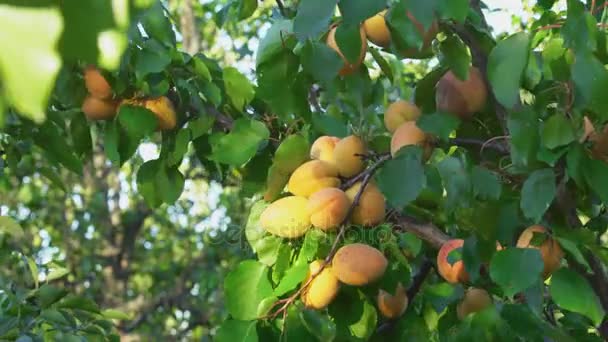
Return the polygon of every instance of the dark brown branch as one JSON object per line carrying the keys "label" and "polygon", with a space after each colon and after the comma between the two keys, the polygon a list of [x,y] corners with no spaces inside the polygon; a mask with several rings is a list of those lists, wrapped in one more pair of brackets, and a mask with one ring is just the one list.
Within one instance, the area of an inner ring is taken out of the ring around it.
{"label": "dark brown branch", "polygon": [[276,0],[279,11],[284,18],[287,18],[287,12],[285,7],[281,0]]}
{"label": "dark brown branch", "polygon": [[398,215],[393,218],[393,222],[396,228],[413,234],[425,241],[435,248],[438,249],[451,238],[436,226],[430,223],[420,223],[410,217],[403,215]]}
{"label": "dark brown branch", "polygon": [[450,144],[458,146],[467,147],[472,145],[474,146],[478,146],[482,149],[491,149],[501,154],[508,154],[509,150],[508,146],[498,141],[485,141],[477,139],[467,138],[452,138],[449,142]]}
{"label": "dark brown branch", "polygon": [[347,180],[341,185],[341,190],[347,190],[355,184],[365,178],[369,174],[374,174],[377,169],[380,165],[391,158],[390,153],[381,154],[377,155],[377,160],[373,165],[362,172]]}

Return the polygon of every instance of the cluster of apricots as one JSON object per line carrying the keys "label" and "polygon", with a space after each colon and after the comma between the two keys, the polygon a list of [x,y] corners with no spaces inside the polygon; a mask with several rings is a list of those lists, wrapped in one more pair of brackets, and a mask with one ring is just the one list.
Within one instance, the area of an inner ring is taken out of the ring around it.
{"label": "cluster of apricots", "polygon": [[[534,248],[539,250],[544,264],[542,275],[545,280],[556,270],[560,267],[564,254],[557,240],[550,236],[547,228],[539,225],[533,225],[524,230],[519,237],[515,248]],[[437,268],[439,273],[444,279],[450,283],[463,283],[465,284],[469,282],[469,275],[462,260],[455,261],[454,263],[450,263],[448,259],[450,253],[455,249],[462,248],[464,244],[464,240],[460,239],[452,239],[443,244],[437,255]],[[482,289],[471,288],[467,293],[457,309],[458,316],[462,318],[470,313],[479,311],[490,305],[492,301],[488,293]],[[538,246],[533,244],[532,241],[535,234],[540,234],[544,235],[544,239]],[[504,248],[497,242],[497,251]]]}
{"label": "cluster of apricots", "polygon": [[154,98],[144,99],[128,99],[120,100],[113,97],[113,92],[109,83],[100,70],[93,66],[89,66],[85,68],[83,75],[86,87],[89,93],[83,102],[81,109],[89,120],[108,120],[113,119],[116,115],[120,106],[124,104],[140,106],[144,107],[154,113],[158,120],[160,130],[169,130],[175,128],[177,121],[177,116],[173,105],[169,98],[162,96]]}

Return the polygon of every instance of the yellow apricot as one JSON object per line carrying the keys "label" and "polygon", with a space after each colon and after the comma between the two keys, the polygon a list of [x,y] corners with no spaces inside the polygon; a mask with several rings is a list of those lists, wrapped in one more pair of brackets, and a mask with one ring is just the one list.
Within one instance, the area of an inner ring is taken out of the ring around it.
{"label": "yellow apricot", "polygon": [[335,146],[333,154],[335,165],[340,175],[344,177],[351,177],[361,172],[364,168],[364,164],[361,155],[366,153],[366,148],[364,143],[358,136],[351,135],[339,141]]}
{"label": "yellow apricot", "polygon": [[355,63],[351,63],[343,54],[340,50],[335,39],[335,34],[337,26],[332,27],[327,36],[326,44],[331,48],[337,52],[342,59],[344,63],[343,67],[339,70],[339,75],[343,76],[351,74],[359,68],[364,59],[367,48],[367,42],[363,26],[360,27],[361,46],[359,58]]}
{"label": "yellow apricot", "polygon": [[[374,183],[369,183],[363,191],[360,197],[358,205],[354,209],[351,216],[352,223],[361,225],[372,226],[380,223],[384,219],[386,206],[385,199],[383,195]],[[361,186],[361,182],[358,182],[346,191],[346,194],[350,201],[353,202]]]}
{"label": "yellow apricot", "polygon": [[387,10],[384,10],[369,18],[364,21],[363,25],[367,39],[373,43],[377,45],[385,48],[389,47],[391,40],[391,34],[386,24],[385,17]]}
{"label": "yellow apricot", "polygon": [[412,145],[419,145],[426,149],[428,145],[427,144],[427,134],[418,127],[415,121],[406,121],[397,128],[393,134],[391,141],[391,155],[394,157],[401,148],[405,146]]}
{"label": "yellow apricot", "polygon": [[399,126],[405,122],[410,121],[415,121],[420,117],[421,113],[420,109],[414,104],[410,102],[402,100],[398,100],[390,104],[387,109],[384,116],[384,120],[385,126],[389,132],[393,133]]}
{"label": "yellow apricot", "polygon": [[564,255],[563,251],[560,246],[557,240],[547,235],[545,240],[538,246],[532,245],[531,242],[535,233],[548,234],[547,228],[539,225],[533,225],[524,230],[521,234],[516,245],[519,248],[534,248],[539,249],[542,259],[544,263],[543,276],[546,279],[556,270],[561,266],[561,261]]}
{"label": "yellow apricot", "polygon": [[452,71],[449,71],[441,77],[436,86],[436,106],[438,110],[454,114],[462,119],[469,119],[476,112],[482,110],[485,105],[487,98],[487,89],[480,71],[475,67],[471,67],[467,79],[464,81],[460,80]]}
{"label": "yellow apricot", "polygon": [[115,101],[107,100],[103,100],[89,95],[84,100],[81,108],[84,113],[88,119],[93,120],[104,120],[113,118],[116,114],[117,109],[117,105]]}
{"label": "yellow apricot", "polygon": [[274,235],[287,238],[296,238],[304,235],[311,226],[309,213],[306,209],[308,202],[306,198],[298,196],[289,196],[280,199],[269,205],[261,214],[259,222],[262,228]]}
{"label": "yellow apricot", "polygon": [[84,75],[83,73],[86,88],[92,97],[96,98],[101,100],[110,98],[112,95],[112,90],[110,85],[105,78],[97,68],[93,66],[89,66],[84,69]]}
{"label": "yellow apricot", "polygon": [[362,286],[374,282],[383,276],[388,264],[386,257],[378,250],[370,246],[360,243],[353,243],[342,247],[337,251],[333,258],[332,264],[333,268],[333,272],[338,279],[343,283],[356,286]]}
{"label": "yellow apricot", "polygon": [[383,316],[387,318],[392,319],[399,317],[404,313],[407,308],[408,304],[408,299],[407,294],[405,289],[399,281],[395,291],[395,295],[392,295],[385,291],[380,288],[377,298],[377,305],[380,312]]}
{"label": "yellow apricot", "polygon": [[324,308],[331,303],[339,291],[340,283],[333,273],[331,265],[326,265],[319,274],[323,260],[314,260],[309,266],[309,270],[306,278],[302,284],[303,287],[313,274],[317,274],[313,280],[308,285],[301,294],[302,301],[307,308],[315,309],[319,310]]}
{"label": "yellow apricot", "polygon": [[335,163],[333,155],[334,149],[336,145],[340,140],[340,138],[331,136],[321,136],[315,140],[311,147],[310,154],[310,158],[324,161],[329,163],[335,166]]}
{"label": "yellow apricot", "polygon": [[468,282],[469,276],[466,271],[465,266],[462,260],[458,260],[451,264],[448,259],[449,254],[455,249],[462,248],[464,244],[464,240],[460,239],[453,239],[444,243],[441,247],[437,255],[437,269],[439,273],[444,279],[450,283]]}
{"label": "yellow apricot", "polygon": [[350,205],[350,201],[344,192],[337,188],[324,188],[312,194],[309,199],[307,208],[311,216],[310,220],[313,226],[321,229],[325,231],[331,230],[337,228],[345,219]]}
{"label": "yellow apricot", "polygon": [[486,290],[477,288],[471,288],[467,290],[462,300],[457,306],[457,315],[460,320],[462,320],[471,313],[478,312],[492,305],[492,300],[490,296]]}
{"label": "yellow apricot", "polygon": [[292,174],[288,183],[288,190],[293,194],[299,196],[308,197],[312,194],[324,188],[335,187],[339,187],[341,181],[337,178],[338,174],[337,169],[328,163],[320,160],[311,160],[298,167]]}
{"label": "yellow apricot", "polygon": [[168,130],[172,129],[176,126],[177,120],[177,116],[173,104],[170,99],[165,96],[154,98],[146,100],[144,106],[151,111],[156,114],[159,122],[159,128],[162,130]]}

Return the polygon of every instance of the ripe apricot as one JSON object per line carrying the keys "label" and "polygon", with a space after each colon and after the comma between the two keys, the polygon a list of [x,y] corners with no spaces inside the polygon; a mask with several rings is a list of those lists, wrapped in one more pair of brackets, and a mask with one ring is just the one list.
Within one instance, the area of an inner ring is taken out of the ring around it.
{"label": "ripe apricot", "polygon": [[311,226],[310,219],[310,215],[306,209],[308,200],[306,198],[298,196],[289,196],[280,199],[272,203],[262,212],[259,222],[262,228],[274,235],[287,238],[296,238],[304,235]]}
{"label": "ripe apricot", "polygon": [[460,320],[463,320],[468,314],[481,311],[486,308],[492,305],[492,300],[490,296],[486,290],[477,288],[471,288],[466,291],[464,296],[461,302],[457,306],[457,315]]}
{"label": "ripe apricot", "polygon": [[103,120],[112,119],[116,114],[117,109],[117,105],[115,101],[107,100],[102,100],[91,95],[89,95],[84,100],[81,108],[84,113],[88,119],[93,120]]}
{"label": "ripe apricot", "polygon": [[378,250],[365,244],[359,243],[353,243],[342,247],[337,251],[333,258],[333,271],[336,277],[343,283],[356,286],[362,286],[373,282],[382,277],[388,264],[386,257]]}
{"label": "ripe apricot", "polygon": [[344,177],[351,177],[361,172],[364,168],[364,164],[361,155],[366,153],[366,148],[364,143],[358,136],[351,135],[339,141],[335,146],[333,156],[334,161],[340,175]]}
{"label": "ripe apricot", "polygon": [[314,260],[309,266],[309,270],[306,278],[302,284],[303,287],[305,285],[313,274],[317,274],[313,280],[308,285],[301,294],[302,301],[307,308],[315,309],[319,310],[324,308],[331,303],[339,291],[340,285],[339,281],[333,273],[331,265],[327,265],[320,271],[323,260]]}
{"label": "ripe apricot", "polygon": [[[540,250],[540,253],[544,263],[543,276],[546,279],[556,270],[560,267],[562,257],[563,259],[564,254],[557,240],[548,235],[548,230],[544,227],[540,225],[534,225],[525,229],[521,234],[516,245],[519,248],[536,248]],[[547,234],[546,239],[538,246],[532,245],[531,243],[535,232],[543,234]]]}
{"label": "ripe apricot", "polygon": [[367,39],[373,43],[384,48],[388,48],[390,44],[391,40],[391,34],[386,24],[385,17],[387,10],[384,10],[369,18],[364,21],[363,25]]}
{"label": "ripe apricot", "polygon": [[406,121],[397,128],[393,134],[391,141],[391,155],[394,157],[401,148],[405,146],[412,145],[419,145],[428,150],[429,146],[427,143],[428,135],[417,126],[415,121]]}
{"label": "ripe apricot", "polygon": [[83,73],[86,88],[92,97],[99,99],[109,99],[112,95],[112,90],[110,85],[105,78],[97,68],[93,66],[89,66],[84,69],[84,75]]}
{"label": "ripe apricot", "polygon": [[288,184],[288,190],[293,194],[299,196],[308,197],[312,194],[322,189],[332,187],[339,187],[341,181],[337,178],[338,174],[337,169],[328,163],[320,160],[311,160],[298,167],[291,175]]}
{"label": "ripe apricot", "polygon": [[364,59],[367,48],[367,42],[363,26],[360,27],[361,46],[360,53],[359,57],[355,63],[351,63],[343,54],[340,50],[335,39],[335,34],[337,26],[332,27],[327,36],[326,44],[338,53],[342,59],[344,63],[343,67],[339,70],[339,75],[343,76],[351,74],[359,68]]}
{"label": "ripe apricot", "polygon": [[[351,216],[352,223],[360,225],[372,226],[380,223],[384,219],[386,207],[385,198],[375,184],[369,183],[363,191],[360,197],[358,204],[354,209]],[[356,182],[351,188],[347,189],[346,194],[351,202],[353,202],[361,186],[361,182]]]}
{"label": "ripe apricot", "polygon": [[159,126],[160,130],[168,130],[172,129],[176,126],[177,120],[177,116],[173,104],[170,99],[165,96],[154,98],[146,100],[144,106],[151,111],[157,116],[159,122]]}
{"label": "ripe apricot", "polygon": [[309,197],[307,208],[310,214],[310,218],[312,225],[325,231],[337,228],[345,219],[350,205],[350,201],[345,193],[341,190],[337,188],[325,188],[314,193]]}
{"label": "ripe apricot", "polygon": [[448,241],[442,245],[437,255],[437,268],[439,273],[444,279],[450,283],[455,283],[462,282],[460,283],[468,282],[469,276],[465,269],[465,266],[462,260],[458,260],[452,264],[449,263],[448,256],[454,249],[462,248],[464,244],[464,240],[460,239],[454,239]]}
{"label": "ripe apricot", "polygon": [[310,152],[310,158],[324,161],[329,163],[335,166],[335,163],[333,155],[335,146],[340,140],[340,138],[331,136],[321,136],[314,141],[311,147]]}
{"label": "ripe apricot", "polygon": [[436,86],[436,106],[438,110],[454,114],[463,119],[469,119],[476,112],[482,110],[485,105],[487,98],[487,89],[480,71],[475,67],[471,67],[467,79],[463,81],[457,78],[453,72],[449,71],[441,77]]}
{"label": "ripe apricot", "polygon": [[389,132],[394,133],[399,126],[404,123],[408,121],[415,121],[420,117],[421,113],[420,109],[414,104],[410,102],[402,100],[398,100],[390,104],[387,109],[384,116],[384,120],[385,126]]}
{"label": "ripe apricot", "polygon": [[405,289],[399,281],[395,291],[395,295],[392,295],[385,291],[380,288],[377,298],[377,305],[380,312],[384,317],[391,319],[398,318],[404,313],[407,308],[408,304],[408,299],[407,294]]}

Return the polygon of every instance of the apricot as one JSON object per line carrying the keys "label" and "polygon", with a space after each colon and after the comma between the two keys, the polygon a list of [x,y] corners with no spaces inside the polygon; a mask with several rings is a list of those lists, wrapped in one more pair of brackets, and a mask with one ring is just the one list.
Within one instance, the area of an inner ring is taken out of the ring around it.
{"label": "apricot", "polygon": [[360,27],[361,47],[359,57],[355,63],[351,63],[343,54],[340,50],[335,39],[335,34],[337,26],[332,27],[327,36],[326,44],[338,53],[344,63],[343,67],[339,70],[339,75],[343,76],[351,74],[359,68],[364,59],[367,48],[367,42],[363,26]]}
{"label": "apricot", "polygon": [[261,214],[259,222],[262,228],[274,235],[286,238],[296,238],[304,235],[311,226],[310,219],[310,215],[306,209],[308,201],[306,198],[298,196],[289,196],[280,199],[269,205]]}
{"label": "apricot", "polygon": [[329,163],[335,166],[334,156],[333,155],[335,146],[340,140],[340,138],[331,136],[321,136],[314,141],[311,147],[310,152],[310,158],[324,161]]}
{"label": "apricot", "polygon": [[405,146],[414,145],[419,145],[423,147],[427,152],[430,147],[428,143],[428,135],[417,126],[415,121],[406,121],[399,126],[395,131],[391,139],[391,155],[394,157],[401,148]]}
{"label": "apricot", "polygon": [[441,77],[436,86],[436,106],[438,110],[454,114],[463,119],[470,119],[474,113],[482,110],[485,105],[487,98],[487,89],[480,71],[475,67],[470,67],[467,79],[463,81],[457,78],[453,72],[449,71]]}
{"label": "apricot", "polygon": [[340,175],[344,177],[351,177],[361,172],[364,168],[364,164],[361,155],[366,153],[366,148],[364,143],[358,136],[351,135],[339,141],[335,146],[333,154],[335,165]]}
{"label": "apricot", "polygon": [[160,130],[168,130],[172,129],[176,126],[177,120],[177,116],[173,104],[170,99],[165,96],[149,99],[145,101],[144,107],[150,110],[157,116]]}
{"label": "apricot", "polygon": [[490,296],[486,290],[477,288],[471,288],[466,291],[464,297],[461,302],[457,306],[457,315],[460,320],[462,320],[471,313],[478,312],[492,305],[492,300]]}
{"label": "apricot", "polygon": [[109,99],[112,95],[112,90],[110,85],[105,78],[97,68],[93,66],[89,66],[84,69],[84,75],[83,73],[86,88],[92,97],[99,99]]}
{"label": "apricot", "polygon": [[407,308],[408,304],[408,299],[407,294],[405,289],[399,281],[395,291],[395,295],[392,295],[385,291],[380,288],[377,298],[377,305],[380,312],[384,317],[391,319],[398,318],[404,313]]}
{"label": "apricot", "polygon": [[388,48],[390,44],[391,40],[391,34],[389,29],[386,24],[385,17],[387,10],[384,10],[369,18],[364,21],[363,25],[367,39],[373,43],[384,48]]}
{"label": "apricot", "polygon": [[464,244],[464,240],[460,239],[452,239],[443,244],[437,255],[437,269],[440,275],[449,283],[460,283],[468,282],[469,276],[465,269],[465,265],[461,259],[452,264],[449,263],[448,258],[449,253],[458,248],[462,248]]}
{"label": "apricot", "polygon": [[388,264],[386,257],[378,250],[368,245],[360,243],[354,243],[341,247],[335,254],[332,262],[333,268],[333,272],[338,279],[343,283],[356,286],[362,286],[374,282],[383,276]]}
{"label": "apricot", "polygon": [[414,104],[410,102],[402,100],[398,100],[398,101],[391,103],[388,107],[384,115],[384,120],[385,126],[389,132],[394,133],[399,126],[404,123],[410,121],[415,121],[420,117],[421,113],[420,109]]}
{"label": "apricot", "polygon": [[311,195],[308,201],[307,209],[310,214],[310,220],[313,226],[326,231],[337,228],[345,219],[350,205],[350,201],[346,194],[341,190],[337,188],[326,188],[318,191]]}
{"label": "apricot", "polygon": [[88,119],[93,120],[103,120],[112,119],[116,115],[117,109],[117,105],[115,101],[108,100],[104,100],[88,95],[83,102],[81,109],[85,114]]}
{"label": "apricot", "polygon": [[309,270],[306,278],[302,284],[303,287],[315,273],[315,277],[301,293],[301,297],[302,301],[307,308],[315,309],[318,310],[327,307],[333,300],[339,291],[340,285],[339,281],[333,273],[331,265],[326,265],[321,271],[321,266],[324,261],[322,260],[314,260],[309,266]]}
{"label": "apricot", "polygon": [[[524,230],[521,234],[516,245],[519,248],[539,248],[542,259],[544,263],[543,276],[546,279],[556,270],[560,267],[562,258],[563,258],[564,254],[557,240],[551,237],[547,229],[540,225],[532,225]],[[535,232],[543,234],[547,234],[546,239],[538,246],[532,245],[531,243]]]}
{"label": "apricot", "polygon": [[328,163],[320,160],[313,160],[305,163],[298,167],[291,175],[288,184],[288,190],[293,194],[299,196],[308,197],[312,194],[324,188],[339,187],[341,181],[337,178],[338,174],[337,169]]}
{"label": "apricot", "polygon": [[[384,195],[380,191],[374,183],[369,183],[363,191],[360,197],[358,204],[354,209],[351,216],[352,223],[360,225],[373,226],[383,221],[385,215],[386,203]],[[354,202],[356,196],[361,186],[361,182],[357,182],[345,192],[351,202]]]}

